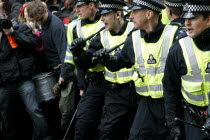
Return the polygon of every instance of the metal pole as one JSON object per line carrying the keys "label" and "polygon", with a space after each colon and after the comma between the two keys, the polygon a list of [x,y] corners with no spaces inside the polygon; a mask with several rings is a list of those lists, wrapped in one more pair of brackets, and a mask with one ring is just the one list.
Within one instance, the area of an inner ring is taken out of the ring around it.
{"label": "metal pole", "polygon": [[65,140],[69,130],[76,115],[77,111],[77,109],[76,109],[73,115],[69,125],[64,136],[63,140]]}
{"label": "metal pole", "polygon": [[201,129],[202,130],[206,131],[210,131],[210,129],[209,129],[204,126],[199,126],[199,125],[188,122],[185,121],[178,118],[174,118],[175,121],[177,121],[190,125]]}

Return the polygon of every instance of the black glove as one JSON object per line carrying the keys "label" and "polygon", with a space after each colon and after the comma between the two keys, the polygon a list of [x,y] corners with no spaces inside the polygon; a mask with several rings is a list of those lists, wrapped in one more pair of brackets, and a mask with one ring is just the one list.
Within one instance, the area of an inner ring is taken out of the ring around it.
{"label": "black glove", "polygon": [[101,49],[97,51],[93,54],[94,57],[101,58],[105,58],[105,57],[110,55],[107,53],[107,49],[103,48],[104,49]]}
{"label": "black glove", "polygon": [[76,53],[80,53],[86,45],[86,41],[82,38],[78,38],[72,41],[74,42],[71,43],[71,47],[70,50],[73,54]]}
{"label": "black glove", "polygon": [[96,63],[104,61],[109,60],[110,56],[107,52],[107,49],[103,48],[104,49],[101,49],[97,51],[93,54],[93,63]]}
{"label": "black glove", "polygon": [[170,140],[180,140],[181,138],[181,126],[180,128],[179,123],[174,119],[177,117],[168,114],[165,116],[167,124],[170,130]]}
{"label": "black glove", "polygon": [[181,138],[181,127],[179,126],[173,126],[170,130],[170,140],[180,140]]}

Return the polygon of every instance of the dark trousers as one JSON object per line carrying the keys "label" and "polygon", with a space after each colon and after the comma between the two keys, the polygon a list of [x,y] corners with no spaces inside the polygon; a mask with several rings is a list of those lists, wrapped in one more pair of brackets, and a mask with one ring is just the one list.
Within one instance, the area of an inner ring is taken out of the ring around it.
{"label": "dark trousers", "polygon": [[77,107],[76,122],[75,131],[75,135],[74,140],[98,140],[98,128],[102,114],[102,110],[104,103],[105,96],[106,92],[105,87],[105,80],[103,79],[100,79],[96,80],[91,80],[88,82],[88,86],[85,95],[82,96],[79,103]]}
{"label": "dark trousers", "polygon": [[[194,127],[190,125],[185,124],[185,140],[210,140],[210,136],[208,136],[204,133],[206,132],[198,128]],[[196,124],[196,122],[194,118],[185,110],[184,113],[184,117],[185,121],[195,124]]]}
{"label": "dark trousers", "polygon": [[141,96],[141,100],[139,104],[135,118],[132,126],[130,132],[129,140],[165,140],[167,136],[167,129],[165,121],[164,102],[163,98],[159,99],[152,99],[151,97],[147,97]]}
{"label": "dark trousers", "polygon": [[138,95],[135,90],[135,87],[133,82],[128,82],[130,83],[116,85],[115,87],[111,87],[114,85],[109,83],[107,86],[107,92],[105,100],[105,104],[103,110],[103,114],[99,128],[100,132],[100,140],[127,140],[129,133],[130,128],[132,124],[136,112],[137,106],[137,99]]}
{"label": "dark trousers", "polygon": [[16,106],[12,106],[14,103],[14,98],[16,93],[18,94],[26,107],[27,112],[28,112],[30,117],[31,117],[35,132],[36,137],[43,137],[48,136],[49,132],[48,131],[48,126],[44,116],[41,108],[39,107],[36,95],[34,84],[30,79],[26,79],[22,80],[22,79],[12,83],[11,83],[7,85],[1,85],[0,88],[0,117],[1,117],[0,121],[1,127],[0,126],[0,131],[4,136],[6,140],[16,140],[17,138],[15,127],[15,122],[13,122],[15,116],[12,116],[13,109],[19,109],[14,107]]}

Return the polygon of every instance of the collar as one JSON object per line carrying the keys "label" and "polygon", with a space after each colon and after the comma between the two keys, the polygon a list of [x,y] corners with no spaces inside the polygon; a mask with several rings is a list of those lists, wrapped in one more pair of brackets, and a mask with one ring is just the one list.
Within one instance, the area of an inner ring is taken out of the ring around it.
{"label": "collar", "polygon": [[173,19],[175,20],[171,21],[170,25],[176,25],[180,27],[184,27],[185,25],[184,26],[185,19],[181,18],[176,18],[178,19]]}
{"label": "collar", "polygon": [[125,31],[127,27],[128,23],[128,21],[124,21],[124,23],[119,32],[117,33],[116,33],[112,31],[110,31],[111,35],[113,36],[117,36],[122,35]]}
{"label": "collar", "polygon": [[162,24],[161,20],[154,29],[149,33],[148,33],[144,30],[140,30],[141,32],[141,37],[143,38],[147,36],[152,36],[156,34],[160,31],[163,30],[164,26],[164,24]]}
{"label": "collar", "polygon": [[42,25],[42,28],[43,30],[49,27],[51,19],[52,19],[52,13],[48,11],[48,16],[46,21],[45,24]]}
{"label": "collar", "polygon": [[209,39],[210,33],[210,28],[209,28],[205,30],[202,34],[197,37],[193,39],[197,47],[202,51],[210,51],[210,43]]}
{"label": "collar", "polygon": [[100,15],[97,15],[97,13],[93,21],[88,20],[90,19],[85,19],[81,20],[81,26],[85,26],[87,24],[92,24],[96,22],[100,19]]}

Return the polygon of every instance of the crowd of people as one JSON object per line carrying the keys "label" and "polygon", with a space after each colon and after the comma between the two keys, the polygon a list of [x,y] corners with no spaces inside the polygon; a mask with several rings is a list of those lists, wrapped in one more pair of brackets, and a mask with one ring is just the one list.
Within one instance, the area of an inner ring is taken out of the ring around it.
{"label": "crowd of people", "polygon": [[0,0],[0,140],[206,140],[210,139],[210,108],[209,104],[210,96],[210,44],[209,40],[210,32],[210,0]]}

